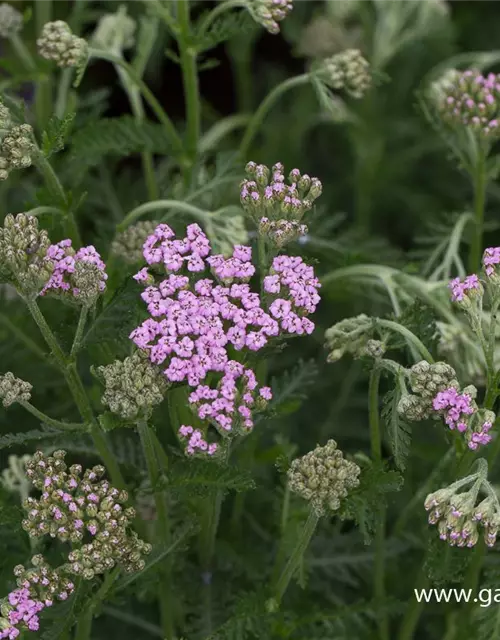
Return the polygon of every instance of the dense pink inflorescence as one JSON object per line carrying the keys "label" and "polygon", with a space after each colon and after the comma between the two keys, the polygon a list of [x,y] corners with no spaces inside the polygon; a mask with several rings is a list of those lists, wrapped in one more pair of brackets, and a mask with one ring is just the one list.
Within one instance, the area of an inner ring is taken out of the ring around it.
{"label": "dense pink inflorescence", "polygon": [[453,279],[449,284],[452,294],[452,300],[455,301],[460,302],[464,300],[464,296],[466,296],[468,291],[481,290],[481,285],[477,275],[473,274],[468,276],[462,281],[458,278]]}
{"label": "dense pink inflorescence", "polygon": [[[253,394],[258,393],[261,403],[272,398],[271,390],[265,387],[258,392],[254,372],[235,361],[230,352],[246,350],[257,351],[266,346],[271,338],[293,334],[311,333],[315,325],[305,316],[314,311],[319,300],[318,290],[320,285],[313,272],[300,258],[279,257],[274,260],[270,280],[266,279],[264,298],[252,291],[249,282],[255,273],[250,246],[236,246],[231,257],[212,255],[209,240],[197,224],[188,225],[185,239],[178,240],[170,227],[162,223],[144,243],[144,256],[149,266],[136,274],[135,279],[146,286],[142,295],[151,316],[132,332],[130,337],[138,347],[148,353],[151,362],[164,367],[164,374],[170,382],[185,382],[196,388],[190,399],[200,417],[210,422],[226,436],[238,428],[249,430],[253,425],[252,417],[254,401]],[[178,435],[188,440],[187,451],[191,453],[202,451],[212,454],[216,451],[197,430],[184,425]],[[210,397],[202,396],[210,388],[202,384],[208,374],[218,374],[220,379],[216,389],[210,389]]]}
{"label": "dense pink inflorescence", "polygon": [[485,273],[489,278],[495,274],[495,266],[500,264],[500,247],[492,247],[486,249],[483,256],[483,265]]}

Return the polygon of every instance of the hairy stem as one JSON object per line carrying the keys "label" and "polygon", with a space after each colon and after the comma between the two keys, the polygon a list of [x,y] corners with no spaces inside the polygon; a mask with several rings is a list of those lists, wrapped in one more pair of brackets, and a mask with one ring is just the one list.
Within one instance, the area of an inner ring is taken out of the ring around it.
{"label": "hairy stem", "polygon": [[75,430],[80,431],[84,429],[86,425],[82,423],[69,423],[60,421],[52,418],[39,410],[28,401],[19,400],[18,403],[26,410],[44,423],[58,429],[70,431]]}
{"label": "hairy stem", "polygon": [[[36,82],[35,99],[35,104],[36,122],[40,131],[43,131],[52,113],[52,78],[50,75]],[[35,26],[37,38],[40,35],[44,25],[52,20],[52,0],[43,0],[45,1],[35,3]]]}
{"label": "hairy stem", "polygon": [[119,225],[117,225],[117,231],[122,231],[148,213],[167,209],[177,209],[200,220],[205,220],[208,214],[208,213],[199,208],[182,201],[174,200],[157,200],[152,202],[148,202],[138,206],[128,213]]}
{"label": "hairy stem", "polygon": [[74,338],[70,353],[70,357],[75,357],[80,350],[84,331],[89,310],[87,306],[82,306],[77,327]]}
{"label": "hairy stem", "polygon": [[57,118],[61,120],[65,117],[67,109],[68,97],[71,85],[73,74],[73,68],[66,68],[61,71],[58,84],[56,97],[55,110],[54,112]]}
{"label": "hairy stem", "polygon": [[75,640],[91,640],[92,623],[95,612],[99,605],[103,602],[118,576],[120,570],[119,567],[115,567],[114,569],[106,574],[99,589],[91,599],[88,605],[78,620]]}
{"label": "hairy stem", "polygon": [[484,213],[485,207],[487,182],[486,169],[486,160],[484,152],[481,148],[478,152],[478,157],[473,178],[474,196],[474,212],[475,226],[471,240],[469,255],[469,272],[474,273],[479,269],[482,252],[483,242]]}
{"label": "hairy stem", "polygon": [[288,79],[275,87],[267,96],[260,105],[250,121],[247,127],[240,146],[239,153],[240,159],[245,160],[247,156],[250,146],[262,123],[268,112],[281,96],[289,90],[295,87],[308,83],[310,78],[309,74],[306,73],[301,75]]}
{"label": "hairy stem", "polygon": [[[139,421],[137,425],[147,466],[149,479],[154,495],[157,517],[157,540],[163,547],[167,548],[171,541],[171,532],[165,492],[160,490],[158,486],[161,476],[155,445],[159,442],[153,438],[151,429],[145,421]],[[171,585],[171,579],[172,565],[170,557],[166,557],[163,563],[159,588],[159,596],[163,634],[166,640],[173,640],[174,636],[173,609],[173,597]]]}
{"label": "hairy stem", "polygon": [[425,360],[432,364],[434,360],[432,356],[426,347],[416,335],[404,326],[394,321],[382,319],[377,319],[377,325],[388,328],[401,334],[408,342],[414,346]]}

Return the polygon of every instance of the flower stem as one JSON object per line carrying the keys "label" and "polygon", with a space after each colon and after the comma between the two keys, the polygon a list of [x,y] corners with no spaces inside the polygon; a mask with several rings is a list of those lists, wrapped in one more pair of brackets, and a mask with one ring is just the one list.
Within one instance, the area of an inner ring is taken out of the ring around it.
{"label": "flower stem", "polygon": [[475,226],[471,242],[469,256],[469,272],[474,273],[479,269],[483,243],[483,231],[487,181],[486,170],[486,160],[484,151],[480,149],[478,155],[475,171],[473,178],[474,194],[474,210]]}
{"label": "flower stem", "polygon": [[23,63],[26,68],[30,71],[36,70],[36,65],[30,52],[26,47],[23,41],[16,32],[8,38],[15,52],[18,57]]}
{"label": "flower stem", "polygon": [[77,327],[74,338],[70,353],[70,357],[75,357],[80,349],[86,322],[89,310],[87,306],[82,306]]}
{"label": "flower stem", "polygon": [[245,160],[247,156],[250,146],[262,123],[269,110],[284,93],[293,88],[308,83],[310,78],[309,74],[307,73],[288,79],[275,87],[267,96],[260,105],[250,121],[248,125],[242,140],[239,151],[240,159]]}
{"label": "flower stem", "polygon": [[165,209],[177,209],[198,219],[204,220],[208,215],[208,213],[199,208],[182,201],[174,200],[155,200],[155,201],[144,203],[135,208],[128,213],[119,225],[117,225],[117,231],[122,231],[139,219],[148,213]]}
{"label": "flower stem", "polygon": [[221,2],[215,6],[215,7],[207,16],[202,23],[199,29],[199,33],[203,35],[207,32],[208,29],[221,14],[233,8],[242,7],[246,6],[245,0],[226,0],[225,2]]}
{"label": "flower stem", "polygon": [[61,430],[74,431],[80,431],[84,429],[86,425],[82,423],[69,423],[60,421],[52,418],[39,410],[28,401],[19,400],[18,402],[23,408],[43,422],[43,423]]}
{"label": "flower stem", "polygon": [[71,85],[73,74],[73,68],[66,68],[61,71],[58,86],[54,114],[60,121],[65,117],[67,109],[68,97]]}
{"label": "flower stem", "polygon": [[311,540],[319,520],[319,516],[313,507],[311,507],[306,521],[294,548],[290,556],[279,577],[273,587],[273,606],[278,608],[292,578],[296,571]]}
{"label": "flower stem", "polygon": [[91,640],[92,623],[95,611],[101,602],[103,602],[118,576],[120,569],[119,567],[115,567],[114,569],[106,574],[99,589],[91,599],[78,621],[77,628],[75,636],[75,640]]}
{"label": "flower stem", "polygon": [[[158,441],[153,439],[151,429],[145,421],[138,421],[137,426],[147,466],[149,479],[154,494],[157,516],[157,537],[160,544],[166,548],[170,545],[171,538],[170,523],[168,513],[165,493],[160,490],[158,486],[161,476],[155,445]],[[162,630],[166,640],[173,640],[174,634],[173,614],[174,610],[173,603],[173,596],[171,586],[171,577],[172,565],[170,557],[166,557],[163,564],[159,588],[159,596],[161,612]]]}
{"label": "flower stem", "polygon": [[376,321],[379,326],[385,327],[401,334],[408,342],[414,346],[425,360],[432,364],[434,360],[432,356],[426,347],[416,335],[404,326],[394,321],[383,319],[377,319]]}
{"label": "flower stem", "polygon": [[[380,425],[379,404],[379,388],[381,373],[380,368],[375,368],[371,370],[369,385],[369,416],[371,447],[371,452],[374,462],[382,463],[382,445]],[[379,509],[378,520],[375,538],[374,595],[375,602],[382,608],[385,598],[385,583],[384,579],[385,563],[385,525],[386,511],[385,506],[381,505]],[[381,612],[378,622],[379,636],[380,640],[389,640],[389,628],[386,614]]]}
{"label": "flower stem", "polygon": [[[38,81],[36,85],[35,98],[35,104],[36,122],[40,131],[43,131],[52,113],[52,78],[49,74],[49,76]],[[37,37],[39,36],[45,24],[51,21],[52,17],[52,0],[46,0],[35,3],[35,26]]]}

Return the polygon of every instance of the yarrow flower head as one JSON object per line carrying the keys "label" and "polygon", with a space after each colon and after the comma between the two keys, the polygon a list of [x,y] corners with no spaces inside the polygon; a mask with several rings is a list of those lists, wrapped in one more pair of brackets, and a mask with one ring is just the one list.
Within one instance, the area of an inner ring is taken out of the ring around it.
{"label": "yarrow flower head", "polygon": [[335,362],[342,358],[344,354],[348,353],[352,354],[354,358],[359,358],[367,356],[377,357],[381,357],[385,350],[383,343],[372,339],[374,331],[374,324],[373,320],[364,314],[342,320],[331,327],[325,333],[326,347],[329,351],[327,362]]}
{"label": "yarrow flower head", "polygon": [[111,14],[106,14],[100,18],[95,31],[92,37],[92,44],[98,48],[109,51],[117,55],[121,55],[124,50],[132,48],[135,42],[136,21],[131,17],[127,15],[125,6],[120,6],[116,12]]}
{"label": "yarrow flower head", "polygon": [[484,271],[488,281],[492,281],[496,284],[500,282],[498,270],[498,266],[500,263],[500,247],[490,247],[485,250],[483,256],[482,262]]}
{"label": "yarrow flower head", "polygon": [[434,90],[434,95],[437,100],[437,107],[443,121],[451,126],[468,129],[487,139],[498,137],[500,131],[499,127],[500,109],[500,74],[491,73],[484,77],[478,70],[471,69],[461,72],[455,72],[447,76],[445,84],[440,86],[440,91]]}
{"label": "yarrow flower head", "polygon": [[17,588],[10,592],[6,598],[1,601],[0,608],[0,639],[15,639],[24,631],[38,631],[40,624],[39,615],[44,609],[53,605],[54,601],[66,601],[73,593],[75,588],[71,578],[66,575],[64,569],[52,569],[41,555],[35,555],[31,560],[33,567],[26,569],[23,565],[19,565],[14,568],[14,574],[17,580]]}
{"label": "yarrow flower head", "polygon": [[11,5],[7,3],[0,3],[0,38],[9,38],[17,34],[21,31],[23,24],[23,15]]}
{"label": "yarrow flower head", "polygon": [[151,546],[138,538],[136,533],[129,530],[135,515],[135,510],[125,505],[128,499],[127,493],[112,487],[108,481],[101,479],[105,471],[102,466],[97,466],[82,473],[81,465],[72,465],[69,469],[64,461],[65,451],[57,451],[48,457],[37,451],[27,466],[27,475],[36,489],[42,493],[39,499],[29,498],[22,504],[27,513],[22,525],[32,538],[48,535],[63,542],[68,541],[82,545],[70,553],[66,571],[71,574],[79,575],[88,580],[118,565],[128,572],[141,570],[145,563],[143,556],[151,552]]}
{"label": "yarrow flower head", "polygon": [[144,262],[143,251],[143,246],[148,236],[152,235],[160,223],[156,221],[139,221],[118,234],[112,243],[111,248],[112,255],[118,257],[128,264],[134,265]]}
{"label": "yarrow flower head", "polygon": [[345,460],[342,453],[337,447],[337,443],[333,440],[329,440],[325,446],[318,446],[304,456],[293,461],[288,472],[288,484],[290,489],[308,501],[319,516],[323,515],[328,512],[335,512],[340,508],[342,500],[347,496],[350,491],[359,485],[360,468],[355,462]]}
{"label": "yarrow flower head", "polygon": [[72,300],[84,306],[92,306],[100,295],[105,289],[107,277],[105,270],[105,265],[96,249],[91,245],[75,251],[69,238],[47,248],[46,261],[53,265],[53,274],[41,292],[42,296],[49,292],[55,294],[62,295],[64,300]]}
{"label": "yarrow flower head", "polygon": [[464,306],[469,306],[473,300],[481,296],[483,292],[483,288],[476,274],[467,276],[462,282],[458,277],[452,280],[449,284],[452,294],[452,301],[463,303]]}
{"label": "yarrow flower head", "polygon": [[33,140],[33,130],[31,126],[27,124],[19,124],[21,125],[12,126],[3,132],[3,136],[0,143],[0,180],[6,180],[12,170],[27,168],[32,165],[32,158],[35,151],[35,146]]}
{"label": "yarrow flower head", "polygon": [[[425,501],[424,505],[429,514],[429,523],[437,526],[440,538],[452,546],[465,547],[475,547],[482,533],[485,542],[488,547],[494,546],[500,525],[500,511],[499,504],[494,491],[487,480],[479,474],[474,474],[469,477],[458,481],[449,486],[428,495]],[[477,497],[482,490],[487,496],[477,504]],[[467,491],[459,492],[461,488],[473,482],[473,484]]]}
{"label": "yarrow flower head", "polygon": [[60,67],[76,67],[80,65],[87,55],[88,47],[87,42],[82,38],[75,36],[66,22],[59,20],[45,24],[37,41],[38,52],[45,59],[54,61]]}
{"label": "yarrow flower head", "polygon": [[167,380],[158,366],[151,363],[146,353],[139,350],[122,361],[118,360],[107,366],[101,366],[97,368],[97,373],[103,380],[105,387],[102,403],[114,413],[127,420],[132,420],[149,417],[154,406],[161,403],[169,385]]}
{"label": "yarrow flower head", "polygon": [[308,229],[301,221],[305,213],[311,209],[315,200],[321,195],[322,189],[321,182],[316,178],[312,178],[306,174],[302,175],[298,169],[293,169],[290,173],[288,179],[289,184],[285,183],[284,168],[281,163],[275,164],[270,171],[267,166],[249,162],[246,167],[247,178],[241,184],[240,200],[243,208],[251,215],[258,226],[258,230],[261,236],[269,238],[272,243],[279,248],[307,233]]}
{"label": "yarrow flower head", "polygon": [[269,32],[274,35],[280,32],[279,22],[283,21],[293,9],[293,5],[292,0],[247,0],[246,5],[254,20],[260,24]]}
{"label": "yarrow flower head", "polygon": [[317,78],[327,86],[337,90],[343,90],[355,99],[361,99],[372,86],[372,76],[369,63],[362,55],[360,51],[356,49],[348,49],[344,51],[324,60],[316,67],[315,72]]}
{"label": "yarrow flower head", "polygon": [[17,402],[22,401],[28,402],[31,397],[32,384],[15,377],[12,372],[7,372],[6,374],[0,375],[0,398],[2,401],[5,408]]}

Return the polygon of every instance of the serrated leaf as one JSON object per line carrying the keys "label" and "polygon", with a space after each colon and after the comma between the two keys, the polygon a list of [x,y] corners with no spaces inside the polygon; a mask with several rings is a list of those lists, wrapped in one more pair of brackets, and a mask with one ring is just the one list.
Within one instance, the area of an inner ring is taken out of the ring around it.
{"label": "serrated leaf", "polygon": [[213,462],[199,459],[194,461],[182,460],[172,464],[165,483],[165,489],[169,491],[186,492],[198,496],[207,494],[217,490],[242,492],[254,489],[255,483],[249,472],[240,470],[234,467],[220,465]]}
{"label": "serrated leaf", "polygon": [[252,18],[247,11],[234,11],[227,14],[214,21],[208,30],[202,32],[200,28],[203,24],[206,14],[202,14],[195,28],[194,38],[196,43],[196,47],[199,53],[207,51],[230,39],[247,35],[255,31],[255,24]]}
{"label": "serrated leaf", "polygon": [[291,413],[299,408],[303,401],[307,396],[307,392],[314,384],[316,380],[318,372],[317,366],[314,360],[306,362],[300,361],[293,370],[285,372],[280,378],[273,378],[271,384],[273,392],[273,397],[269,404],[269,408],[279,414],[284,415]]}
{"label": "serrated leaf", "polygon": [[428,552],[426,558],[425,568],[428,576],[433,586],[451,583],[462,583],[471,559],[472,551],[450,546],[439,538],[437,531],[435,529],[430,532],[430,539]]}
{"label": "serrated leaf", "polygon": [[76,114],[72,113],[66,116],[61,120],[56,115],[52,116],[47,125],[46,129],[42,135],[42,150],[44,155],[48,158],[54,153],[58,152],[64,148],[65,142]]}
{"label": "serrated leaf", "polygon": [[30,431],[18,433],[11,433],[1,436],[0,437],[0,449],[8,448],[14,446],[24,444],[28,442],[54,438],[63,435],[64,432],[52,430],[30,430]]}
{"label": "serrated leaf", "polygon": [[402,393],[400,386],[397,384],[395,388],[386,393],[383,400],[381,415],[387,430],[396,465],[401,471],[405,471],[406,461],[410,451],[412,426],[398,413],[398,406]]}
{"label": "serrated leaf", "polygon": [[134,423],[127,421],[119,416],[115,414],[110,411],[107,411],[100,415],[99,414],[98,420],[100,424],[105,431],[110,431],[121,428],[126,427],[134,427]]}

